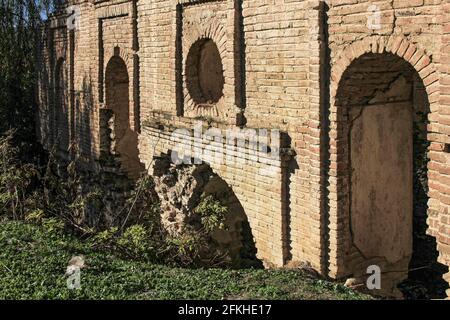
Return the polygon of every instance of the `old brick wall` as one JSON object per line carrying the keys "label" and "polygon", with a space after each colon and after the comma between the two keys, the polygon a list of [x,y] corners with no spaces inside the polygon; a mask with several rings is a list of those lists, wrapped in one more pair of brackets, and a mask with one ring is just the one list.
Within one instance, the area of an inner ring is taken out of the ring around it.
{"label": "old brick wall", "polygon": [[[277,5],[271,2],[245,1],[241,4],[236,1],[200,1],[141,1],[137,3],[120,1],[98,2],[79,2],[81,12],[78,30],[72,31],[62,28],[70,39],[63,42],[67,47],[69,58],[75,56],[71,69],[68,86],[72,86],[73,136],[78,142],[83,154],[97,158],[101,148],[100,133],[102,125],[100,113],[107,107],[105,97],[105,69],[112,56],[120,57],[126,63],[130,80],[130,126],[138,131],[142,125],[140,140],[141,161],[150,166],[154,155],[152,144],[155,133],[147,125],[161,122],[175,127],[192,129],[199,117],[214,119],[213,125],[224,129],[247,123],[246,128],[280,129],[286,134],[297,156],[288,163],[278,165],[283,172],[279,176],[267,177],[251,172],[252,164],[236,169],[222,167],[218,174],[231,184],[253,218],[253,229],[259,242],[260,254],[276,265],[282,265],[289,259],[307,261],[319,269],[324,251],[320,223],[320,160],[316,153],[320,144],[319,118],[320,90],[320,30],[318,26],[321,15],[319,1],[277,1]],[[202,37],[210,38],[218,47],[224,71],[223,97],[211,108],[196,104],[187,89],[186,60],[192,44]],[[139,111],[140,121],[134,119],[135,110]],[[167,146],[157,152],[168,152]]]}
{"label": "old brick wall", "polygon": [[[138,3],[141,72],[141,113],[143,130],[140,139],[141,160],[149,165],[154,155],[152,148],[155,133],[145,124],[159,122],[173,127],[192,128],[196,117],[211,117],[218,122],[234,126],[239,125],[243,114],[247,128],[275,128],[286,132],[297,155],[291,162],[284,165],[283,176],[265,177],[253,169],[259,165],[250,163],[241,168],[226,166],[217,169],[217,173],[231,185],[245,208],[254,234],[259,253],[270,262],[280,266],[289,259],[307,261],[317,268],[321,268],[322,242],[320,236],[320,196],[318,186],[320,178],[320,160],[314,153],[319,150],[320,139],[319,124],[319,86],[320,42],[318,22],[321,16],[319,1],[278,1],[274,2],[243,1],[241,8],[236,1],[212,1],[204,2],[190,1],[142,1]],[[191,44],[201,37],[209,37],[217,44],[221,53],[225,79],[224,97],[209,111],[201,107],[196,109],[184,85],[184,65]],[[171,147],[165,146],[159,152],[167,152]],[[181,79],[177,79],[177,70],[181,70]],[[174,118],[181,113],[186,117]]]}
{"label": "old brick wall", "polygon": [[[50,149],[60,135],[57,128],[64,129],[63,123],[68,121],[68,113],[63,111],[67,108],[68,88],[65,84],[68,76],[68,50],[67,31],[65,27],[65,19],[55,19],[49,24],[49,28],[42,28],[40,34],[41,42],[41,46],[38,50],[41,62],[41,67],[38,71],[38,98],[40,102],[40,107],[38,112],[39,126],[39,135],[44,146]],[[67,131],[63,133],[66,135]]]}
{"label": "old brick wall", "polygon": [[[416,71],[424,85],[427,93],[430,111],[428,118],[428,139],[431,143],[428,156],[431,160],[428,167],[429,192],[428,215],[429,234],[436,236],[440,250],[440,261],[448,265],[444,248],[448,240],[448,231],[442,222],[446,221],[445,189],[441,181],[445,181],[445,166],[446,160],[445,145],[448,141],[448,135],[441,119],[445,118],[445,109],[442,102],[446,100],[441,94],[441,89],[445,76],[441,75],[441,71],[447,68],[446,63],[442,61],[443,53],[446,52],[441,35],[445,28],[442,23],[445,18],[444,9],[446,5],[441,1],[394,1],[369,2],[365,1],[329,1],[329,27],[332,68],[331,69],[331,142],[330,209],[330,274],[338,277],[349,273],[348,265],[351,253],[349,225],[346,219],[349,203],[345,147],[346,139],[342,132],[343,128],[340,124],[347,122],[345,112],[341,112],[340,105],[336,100],[344,73],[355,60],[368,53],[392,54],[407,62]],[[375,30],[369,30],[367,25],[369,5],[376,4],[381,11],[381,26]],[[445,237],[437,230],[444,230]]]}
{"label": "old brick wall", "polygon": [[[441,137],[440,142],[432,145],[442,155],[443,151],[449,152],[448,145],[450,142],[448,138],[449,111],[450,103],[450,0],[443,1],[442,16],[442,30],[441,61],[440,70],[441,74],[440,81],[439,118]],[[439,214],[434,220],[430,221],[430,226],[431,234],[437,237],[439,242],[438,249],[440,253],[439,259],[443,264],[450,265],[450,220],[449,199],[450,191],[448,187],[450,180],[448,177],[449,172],[447,166],[449,159],[447,153],[444,159],[440,158],[437,162],[435,171],[439,172],[432,179],[436,180],[439,186],[439,195],[434,196],[440,200],[436,201],[439,205],[438,209]],[[446,281],[450,283],[450,272],[444,276]],[[450,296],[450,291],[448,290],[446,295]]]}
{"label": "old brick wall", "polygon": [[[95,162],[100,157],[107,135],[109,112],[105,74],[110,59],[120,59],[126,66],[129,82],[128,120],[130,129],[137,135],[140,160],[151,174],[155,157],[168,154],[178,146],[190,157],[194,151],[185,140],[200,120],[203,133],[209,128],[279,129],[283,134],[279,141],[284,152],[276,156],[266,153],[253,154],[247,145],[231,152],[234,164],[210,163],[212,169],[231,186],[248,217],[260,258],[273,265],[281,266],[290,260],[307,263],[324,274],[339,278],[352,274],[352,250],[349,220],[349,178],[345,132],[347,115],[336,100],[339,92],[355,99],[373,94],[373,88],[387,90],[392,80],[388,77],[376,83],[345,83],[346,73],[353,62],[370,52],[385,57],[389,53],[407,64],[397,72],[418,74],[417,87],[424,85],[430,107],[428,137],[430,143],[428,232],[438,239],[441,263],[449,265],[449,226],[446,179],[449,137],[445,106],[450,103],[447,95],[450,82],[448,75],[449,4],[443,0],[382,0],[378,1],[338,0],[334,1],[252,0],[219,0],[197,1],[178,0],[100,1],[71,1],[80,9],[79,28],[72,30],[61,13],[53,18],[43,32],[39,86],[39,134],[44,145],[50,150],[58,131],[55,125],[55,70],[58,59],[63,59],[67,77],[67,119],[70,141],[76,141],[85,156]],[[193,91],[203,89],[196,79],[202,71],[190,66],[197,59],[195,53],[207,39],[216,46],[223,70],[223,85],[213,89],[222,93],[217,101],[208,101]],[[381,11],[379,28],[368,28],[374,4]],[[227,149],[225,141],[207,142],[196,139],[205,148]]]}

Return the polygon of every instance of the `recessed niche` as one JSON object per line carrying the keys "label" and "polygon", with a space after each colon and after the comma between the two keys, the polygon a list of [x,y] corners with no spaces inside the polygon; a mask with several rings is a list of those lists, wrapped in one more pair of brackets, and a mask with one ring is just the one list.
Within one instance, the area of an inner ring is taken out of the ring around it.
{"label": "recessed niche", "polygon": [[176,110],[178,116],[194,119],[199,118],[206,118],[225,123],[236,124],[245,106],[245,51],[243,46],[242,13],[242,4],[238,4],[235,0],[180,0],[177,6],[177,37],[175,55],[176,70],[175,74],[177,103]]}
{"label": "recessed niche", "polygon": [[222,60],[217,46],[214,41],[208,38],[197,40],[192,46],[189,51],[186,62],[186,82],[187,88],[191,97],[196,104],[209,105],[213,105],[217,103],[223,95],[224,83],[225,83]]}

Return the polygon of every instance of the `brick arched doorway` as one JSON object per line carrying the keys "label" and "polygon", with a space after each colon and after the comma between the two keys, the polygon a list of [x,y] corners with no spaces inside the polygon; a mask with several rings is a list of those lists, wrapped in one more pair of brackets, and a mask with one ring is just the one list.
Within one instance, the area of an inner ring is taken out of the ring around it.
{"label": "brick arched doorway", "polygon": [[130,83],[126,64],[122,58],[118,56],[113,56],[107,64],[105,75],[105,86],[106,108],[112,111],[108,120],[108,124],[111,131],[110,140],[108,144],[108,148],[110,153],[119,159],[122,169],[127,173],[129,177],[134,179],[138,177],[143,168],[139,160],[138,141],[137,133],[133,129],[130,119]]}
{"label": "brick arched doorway", "polygon": [[[263,268],[263,263],[257,256],[257,250],[252,230],[246,213],[233,188],[206,163],[196,165],[192,164],[174,164],[171,160],[170,152],[155,158],[153,168],[153,176],[155,184],[155,189],[160,199],[161,217],[162,223],[166,231],[173,237],[182,238],[187,234],[194,232],[199,235],[203,234],[205,230],[209,229],[207,244],[195,249],[199,251],[200,263],[207,266],[216,266],[238,268]],[[218,206],[226,209],[218,215],[216,210]],[[215,225],[220,221],[220,226]]]}
{"label": "brick arched doorway", "polygon": [[[435,239],[426,235],[428,198],[427,149],[429,145],[427,138],[427,127],[430,105],[424,83],[419,74],[409,62],[391,53],[365,53],[352,61],[343,73],[338,85],[334,104],[337,116],[336,133],[338,193],[340,199],[337,218],[346,221],[338,236],[344,247],[341,255],[342,269],[358,285],[365,286],[368,266],[377,265],[381,270],[381,289],[372,293],[391,296],[399,296],[404,280],[435,276],[435,281],[444,283],[441,278],[445,268],[439,270]],[[445,285],[429,294],[445,296]]]}
{"label": "brick arched doorway", "polygon": [[61,57],[57,62],[55,70],[55,105],[54,112],[55,130],[56,128],[55,137],[55,142],[57,143],[58,149],[64,151],[68,151],[69,143],[69,115],[68,106],[67,83],[67,77],[65,64],[65,60]]}

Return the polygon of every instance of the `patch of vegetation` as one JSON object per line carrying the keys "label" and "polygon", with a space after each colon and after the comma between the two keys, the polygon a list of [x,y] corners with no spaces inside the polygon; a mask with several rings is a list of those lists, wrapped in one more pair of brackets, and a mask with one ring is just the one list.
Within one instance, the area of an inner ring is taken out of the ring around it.
{"label": "patch of vegetation", "polygon": [[[44,219],[41,226],[18,221],[5,221],[0,224],[0,299],[238,299],[242,298],[251,299],[370,299],[370,297],[355,292],[339,284],[317,279],[299,270],[258,270],[188,269],[158,265],[119,257],[111,250],[99,250],[90,243],[64,233],[56,221]],[[68,290],[65,271],[69,261],[75,255],[83,255],[87,265],[81,270],[81,289]],[[132,242],[142,236],[142,229],[134,227],[125,238]]]}
{"label": "patch of vegetation", "polygon": [[214,195],[210,195],[206,196],[202,196],[200,203],[197,206],[194,211],[196,214],[200,215],[202,224],[206,232],[213,232],[216,228],[225,229],[225,219],[228,212],[228,208],[222,204],[219,200],[214,197]]}
{"label": "patch of vegetation", "polygon": [[[222,228],[226,208],[211,196],[202,199],[196,211],[198,218],[198,228],[187,229],[184,233],[176,236],[168,234],[161,224],[161,216],[152,178],[145,174],[136,182],[127,187],[127,191],[122,200],[113,202],[115,206],[111,207],[111,200],[104,192],[105,188],[102,184],[102,177],[92,178],[93,173],[83,174],[81,161],[77,155],[66,165],[59,163],[54,152],[50,152],[45,159],[45,164],[40,166],[33,162],[23,161],[19,148],[14,145],[14,132],[10,132],[4,136],[0,136],[0,219],[30,222],[48,228],[59,229],[83,239],[88,239],[91,244],[98,249],[108,249],[123,257],[154,263],[163,263],[173,266],[214,266],[223,265],[222,255],[214,254],[206,258],[204,254],[209,246],[211,233],[218,228]],[[86,175],[90,180],[83,182]]]}

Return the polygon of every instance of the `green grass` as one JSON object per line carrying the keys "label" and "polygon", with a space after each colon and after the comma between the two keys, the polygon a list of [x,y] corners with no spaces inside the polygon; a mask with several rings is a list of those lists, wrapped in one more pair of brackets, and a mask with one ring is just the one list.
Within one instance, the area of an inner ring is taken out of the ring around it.
{"label": "green grass", "polygon": [[[189,269],[175,268],[119,258],[110,252],[93,250],[87,244],[72,236],[59,234],[44,227],[18,222],[2,222],[0,226],[0,299],[243,299],[368,299],[369,297],[353,292],[339,284],[316,279],[300,271],[290,270],[234,270],[212,269]],[[69,260],[73,255],[84,255],[87,266],[81,270],[81,290],[67,290],[65,271]]]}

